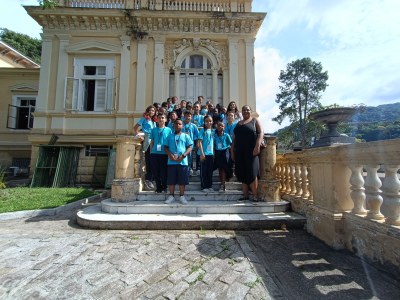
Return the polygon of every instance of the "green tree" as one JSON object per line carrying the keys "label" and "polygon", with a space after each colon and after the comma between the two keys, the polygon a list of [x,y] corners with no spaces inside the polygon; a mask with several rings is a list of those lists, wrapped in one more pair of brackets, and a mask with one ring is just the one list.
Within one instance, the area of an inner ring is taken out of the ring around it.
{"label": "green tree", "polygon": [[27,35],[15,32],[11,30],[4,28],[0,28],[0,40],[7,44],[31,59],[36,62],[40,64],[41,56],[41,39],[32,38]]}
{"label": "green tree", "polygon": [[299,128],[301,143],[302,147],[306,146],[310,138],[309,133],[315,131],[308,125],[311,125],[308,119],[309,114],[314,111],[318,110],[322,108],[320,101],[321,93],[327,88],[328,72],[323,72],[321,63],[314,62],[309,58],[302,58],[294,61],[288,64],[286,71],[281,70],[279,78],[281,84],[279,88],[281,92],[276,95],[277,97],[276,102],[279,104],[280,114],[276,117],[272,119],[281,124],[286,117],[293,123],[297,123]]}
{"label": "green tree", "polygon": [[44,9],[48,8],[53,9],[57,6],[59,5],[59,1],[57,0],[38,0],[40,6]]}

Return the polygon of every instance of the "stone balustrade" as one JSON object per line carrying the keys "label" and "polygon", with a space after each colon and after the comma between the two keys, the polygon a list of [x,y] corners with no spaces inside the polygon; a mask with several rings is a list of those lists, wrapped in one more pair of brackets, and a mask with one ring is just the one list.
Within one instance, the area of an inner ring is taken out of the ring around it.
{"label": "stone balustrade", "polygon": [[94,8],[130,9],[166,10],[171,11],[194,11],[196,12],[201,11],[224,12],[251,12],[251,4],[252,0],[219,0],[215,1],[211,0],[175,0],[177,1],[169,0],[60,0],[58,5],[69,7]]}
{"label": "stone balustrade", "polygon": [[397,174],[400,168],[400,140],[391,140],[368,143],[347,145],[338,147],[309,149],[304,151],[284,154],[277,157],[276,175],[279,182],[279,189],[282,197],[291,198],[294,204],[300,211],[304,211],[306,203],[312,203],[323,208],[327,208],[339,213],[348,212],[374,220],[382,221],[390,225],[400,226],[400,182]]}
{"label": "stone balustrade", "polygon": [[[60,6],[72,7],[87,8],[101,8],[118,9],[122,9],[126,8],[128,0],[62,0],[58,2]],[[133,0],[129,2],[134,2],[134,4],[140,4],[141,0]],[[140,8],[139,6],[138,9]]]}
{"label": "stone balustrade", "polygon": [[400,159],[400,139],[329,147],[315,148],[277,156],[276,171],[276,176],[279,182],[280,197],[291,202],[292,210],[307,216],[307,231],[336,249],[345,248],[367,258],[372,261],[379,261],[389,268],[398,269],[400,265],[400,254],[398,250],[400,246],[400,183],[399,179]]}

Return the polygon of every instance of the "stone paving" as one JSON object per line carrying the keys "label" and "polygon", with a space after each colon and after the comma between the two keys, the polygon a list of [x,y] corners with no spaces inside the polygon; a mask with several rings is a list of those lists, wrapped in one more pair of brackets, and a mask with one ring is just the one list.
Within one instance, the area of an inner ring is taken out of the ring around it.
{"label": "stone paving", "polygon": [[76,223],[74,210],[57,216],[0,221],[0,299],[286,299],[400,299],[400,283],[396,279],[368,264],[346,251],[334,251],[302,230],[252,231],[155,231],[107,231],[82,229]]}

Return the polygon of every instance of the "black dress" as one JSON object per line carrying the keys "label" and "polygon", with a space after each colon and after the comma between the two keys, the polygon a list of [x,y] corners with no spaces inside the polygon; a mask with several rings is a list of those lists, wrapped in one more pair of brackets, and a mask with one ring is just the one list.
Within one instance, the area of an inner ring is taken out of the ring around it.
{"label": "black dress", "polygon": [[256,120],[253,118],[251,121],[243,125],[237,124],[234,130],[235,141],[234,145],[235,163],[235,173],[238,180],[239,181],[246,184],[250,184],[254,181],[256,177],[259,177],[259,156],[253,156],[253,151],[257,141]]}

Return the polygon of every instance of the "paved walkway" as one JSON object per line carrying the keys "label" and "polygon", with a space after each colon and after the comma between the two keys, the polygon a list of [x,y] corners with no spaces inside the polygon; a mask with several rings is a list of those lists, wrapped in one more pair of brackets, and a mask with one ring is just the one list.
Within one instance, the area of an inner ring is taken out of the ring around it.
{"label": "paved walkway", "polygon": [[68,211],[58,216],[0,221],[0,299],[225,299],[400,299],[400,281],[365,263],[347,251],[334,251],[302,230],[256,231],[105,231],[81,229],[76,223],[74,211]]}

